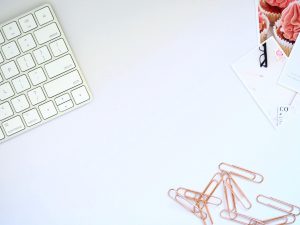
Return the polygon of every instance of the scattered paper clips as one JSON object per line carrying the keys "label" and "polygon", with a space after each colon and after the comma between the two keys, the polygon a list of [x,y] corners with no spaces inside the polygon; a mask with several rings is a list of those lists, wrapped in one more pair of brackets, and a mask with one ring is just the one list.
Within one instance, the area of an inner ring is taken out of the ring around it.
{"label": "scattered paper clips", "polygon": [[[219,165],[219,171],[211,179],[203,191],[197,191],[181,187],[174,189],[170,189],[168,192],[169,197],[171,198],[187,210],[192,213],[197,217],[200,218],[204,225],[213,224],[213,219],[209,207],[214,206],[220,206],[223,202],[225,208],[220,213],[220,218],[244,225],[285,225],[294,223],[296,220],[296,216],[300,216],[300,207],[275,198],[259,194],[256,198],[257,203],[263,205],[281,212],[283,215],[267,219],[258,219],[251,216],[240,213],[240,209],[249,210],[253,205],[235,179],[235,178],[239,178],[256,183],[262,183],[264,179],[263,175],[260,174],[241,167],[222,162]],[[223,186],[224,197],[224,201],[215,195],[216,190],[221,186]]]}

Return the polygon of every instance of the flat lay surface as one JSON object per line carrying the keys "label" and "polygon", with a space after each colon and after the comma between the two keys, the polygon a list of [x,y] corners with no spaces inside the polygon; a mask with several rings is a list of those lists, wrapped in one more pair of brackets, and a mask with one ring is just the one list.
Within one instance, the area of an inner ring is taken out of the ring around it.
{"label": "flat lay surface", "polygon": [[[258,194],[269,195],[299,205],[299,144],[300,118],[292,118],[277,131],[273,128],[231,68],[231,64],[257,46],[256,8],[253,0],[240,1],[178,0],[117,0],[63,1],[53,0],[48,2],[52,5],[94,97],[89,104],[8,141],[0,145],[0,224],[11,225],[66,225],[126,224],[130,225],[201,224],[200,220],[182,209],[167,196],[168,189],[182,186],[201,191],[217,170],[219,163],[224,161],[257,171],[265,176],[265,180],[261,185],[238,180],[252,202]],[[38,0],[1,0],[0,24],[46,3]],[[255,205],[249,213],[258,217],[277,216],[276,211]],[[216,224],[233,224],[218,217],[222,207],[211,209]]]}

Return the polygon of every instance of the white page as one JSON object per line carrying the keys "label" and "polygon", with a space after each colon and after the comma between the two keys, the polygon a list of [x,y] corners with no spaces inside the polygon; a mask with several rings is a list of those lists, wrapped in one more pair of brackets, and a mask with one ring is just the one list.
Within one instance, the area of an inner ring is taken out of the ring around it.
{"label": "white page", "polygon": [[[279,77],[287,60],[286,54],[282,54],[282,50],[272,36],[265,42],[267,43],[268,67],[260,67],[259,60],[259,56],[261,55],[261,51],[257,47],[248,54],[233,65],[233,68],[238,76],[269,120],[270,120],[274,127],[280,126],[292,108],[292,104],[297,94],[296,92],[283,87],[277,83]],[[295,108],[299,108],[298,104]]]}

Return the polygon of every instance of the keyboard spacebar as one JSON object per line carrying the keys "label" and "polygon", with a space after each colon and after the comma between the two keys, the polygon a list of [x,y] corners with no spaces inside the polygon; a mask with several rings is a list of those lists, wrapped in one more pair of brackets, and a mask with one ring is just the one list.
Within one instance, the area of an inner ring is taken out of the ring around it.
{"label": "keyboard spacebar", "polygon": [[82,81],[78,71],[73,71],[48,83],[45,84],[44,87],[48,97],[52,97],[61,93],[78,85],[82,83]]}

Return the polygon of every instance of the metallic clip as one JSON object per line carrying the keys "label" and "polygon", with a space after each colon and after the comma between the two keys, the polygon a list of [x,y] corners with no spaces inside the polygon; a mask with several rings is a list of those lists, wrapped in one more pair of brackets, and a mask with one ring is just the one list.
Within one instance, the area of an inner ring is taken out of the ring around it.
{"label": "metallic clip", "polygon": [[258,203],[286,213],[296,215],[294,216],[299,216],[300,214],[300,207],[296,206],[278,199],[271,197],[270,197],[263,195],[258,195],[256,199]]}
{"label": "metallic clip", "polygon": [[296,219],[296,216],[292,214],[289,214],[285,215],[269,219],[261,221],[265,224],[268,225],[286,225],[294,223]]}
{"label": "metallic clip", "polygon": [[227,172],[232,175],[243,178],[244,179],[257,183],[262,183],[264,179],[264,177],[260,174],[257,173],[240,167],[226,163],[222,162],[224,163],[219,164],[219,170],[223,172]]}
{"label": "metallic clip", "polygon": [[[237,212],[235,196],[231,189],[233,189],[230,182],[226,183],[227,178],[225,178],[224,180],[223,178],[223,183],[224,193],[226,204],[227,210],[229,213],[229,217],[233,219],[236,215],[235,213]],[[232,211],[235,214],[231,214]],[[229,176],[229,175],[230,174],[226,175]]]}
{"label": "metallic clip", "polygon": [[227,177],[225,181],[225,185],[231,190],[231,192],[245,209],[249,209],[253,206],[252,205],[250,201],[242,190],[236,182],[232,177]]}
{"label": "metallic clip", "polygon": [[175,189],[170,189],[168,192],[168,196],[179,204],[188,211],[192,213],[197,217],[204,221],[206,220],[207,216],[208,215],[199,208],[199,207],[189,200],[187,199],[176,191]]}
{"label": "metallic clip", "polygon": [[[222,181],[223,179],[223,174],[219,173],[216,173],[210,181],[202,193],[202,195],[197,199],[198,201],[203,200],[201,201],[207,202],[211,197],[218,187]],[[206,198],[203,197],[206,196]]]}
{"label": "metallic clip", "polygon": [[[265,223],[264,222],[254,218],[235,212],[230,212],[226,210],[222,210],[220,213],[220,215],[223,219],[227,220],[244,225],[265,225]],[[231,216],[231,214],[234,214],[234,217]]]}
{"label": "metallic clip", "polygon": [[222,204],[222,199],[214,196],[210,196],[209,200],[208,198],[207,200],[208,196],[203,194],[204,193],[199,192],[189,189],[181,187],[177,189],[177,192],[184,196],[186,198],[193,201],[198,201],[196,200],[200,198],[201,197],[205,199],[203,200],[207,202],[207,204],[218,206]]}
{"label": "metallic clip", "polygon": [[212,224],[213,224],[213,220],[211,215],[209,211],[207,206],[207,202],[209,201],[211,197],[218,187],[223,180],[223,174],[219,173],[216,173],[210,181],[200,196],[196,200],[198,207],[200,207],[199,204],[201,202],[203,202],[205,206],[206,211],[208,215],[208,217]]}

